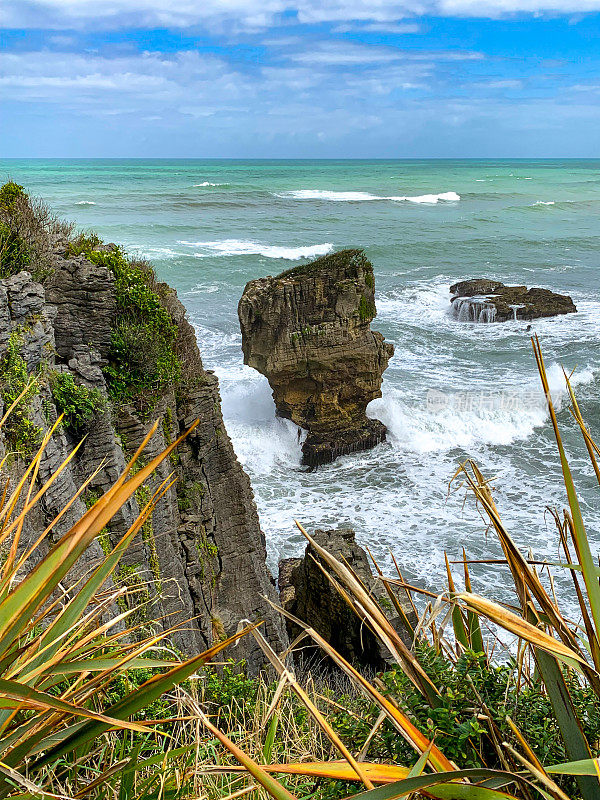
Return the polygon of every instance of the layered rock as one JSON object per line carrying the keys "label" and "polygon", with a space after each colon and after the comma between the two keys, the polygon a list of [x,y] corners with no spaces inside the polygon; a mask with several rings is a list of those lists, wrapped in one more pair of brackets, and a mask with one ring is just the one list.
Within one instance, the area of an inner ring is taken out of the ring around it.
{"label": "layered rock", "polygon": [[[140,622],[145,630],[185,623],[172,637],[175,645],[187,654],[194,654],[235,631],[241,619],[265,620],[265,633],[277,649],[287,642],[284,624],[263,597],[276,598],[273,580],[267,570],[265,546],[249,481],[238,462],[223,423],[217,377],[203,367],[194,332],[174,291],[163,285],[160,293],[177,328],[177,345],[185,360],[185,376],[179,384],[159,393],[150,415],[141,414],[133,405],[110,403],[104,372],[115,314],[114,278],[106,266],[91,264],[84,256],[64,257],[64,246],[53,254],[53,273],[44,286],[34,281],[26,271],[0,281],[0,383],[9,380],[9,347],[30,372],[38,375],[38,387],[28,406],[31,423],[42,433],[58,418],[49,375],[68,371],[78,384],[97,390],[104,399],[103,406],[81,431],[74,432],[63,426],[50,440],[39,469],[41,482],[50,477],[85,432],[85,441],[70,464],[45,494],[44,504],[29,515],[22,542],[33,541],[99,464],[105,464],[84,495],[76,500],[52,531],[53,538],[59,537],[118,476],[156,418],[161,421],[145,452],[146,460],[161,451],[197,418],[201,422],[169,461],[163,463],[145,489],[120,510],[102,535],[88,550],[79,570],[87,570],[126,532],[152,491],[173,470],[179,479],[155,508],[151,521],[133,541],[114,577],[115,583],[138,589],[136,599],[150,601]],[[0,454],[10,453],[5,470],[13,480],[21,474],[26,461],[2,431],[0,435]],[[256,670],[264,659],[251,638],[243,639],[231,655],[247,659],[250,670]]]}
{"label": "layered rock", "polygon": [[[284,609],[312,627],[348,661],[379,669],[384,667],[389,658],[389,653],[365,626],[324,574],[319,564],[328,569],[311,545],[307,545],[304,557],[281,560],[279,567],[280,600]],[[350,529],[316,530],[313,536],[316,542],[343,563],[349,565],[365,586],[379,600],[382,607],[391,607],[391,603],[381,582],[373,575],[366,552],[356,543],[354,531]],[[405,592],[400,590],[397,596],[412,624],[416,625],[416,616]],[[412,644],[398,618],[392,617],[391,621],[405,639],[408,646]],[[300,631],[298,626],[287,620],[289,639],[295,638]]]}
{"label": "layered rock", "polygon": [[380,333],[371,330],[370,325],[376,314],[374,295],[375,284],[372,265],[361,250],[346,250],[326,256],[278,275],[254,280],[246,285],[238,309],[241,328],[244,362],[265,375],[269,381],[278,414],[289,419],[308,432],[303,445],[303,460],[309,467],[330,462],[339,456],[372,447],[385,440],[386,428],[380,421],[366,417],[366,407],[370,401],[381,396],[382,375],[394,350]]}
{"label": "layered rock", "polygon": [[533,287],[529,289],[525,286],[507,286],[500,282],[486,279],[474,279],[456,283],[450,287],[453,314],[461,321],[480,322],[500,322],[512,320],[528,320],[572,313],[578,311],[570,296],[559,294],[546,289]]}

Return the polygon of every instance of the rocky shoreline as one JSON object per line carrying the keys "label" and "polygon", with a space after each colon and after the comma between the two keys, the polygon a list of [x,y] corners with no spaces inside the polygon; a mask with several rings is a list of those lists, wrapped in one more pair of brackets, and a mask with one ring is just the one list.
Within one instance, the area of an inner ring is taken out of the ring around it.
{"label": "rocky shoreline", "polygon": [[[102,243],[96,236],[73,236],[67,226],[56,223],[51,230],[37,229],[35,243],[14,270],[4,257],[0,282],[0,407],[5,410],[14,394],[31,378],[36,378],[14,425],[0,432],[0,458],[6,457],[2,475],[14,482],[22,475],[32,448],[64,412],[66,417],[50,438],[39,468],[39,482],[47,481],[72,450],[84,439],[72,460],[46,493],[44,505],[29,516],[20,544],[32,543],[92,474],[88,489],[73,502],[51,532],[56,541],[116,479],[157,419],[160,423],[146,450],[146,459],[157,455],[198,418],[198,426],[172,456],[118,513],[89,549],[75,579],[95,565],[125,534],[158,484],[173,472],[177,479],[123,557],[113,582],[137,593],[135,603],[143,602],[146,610],[136,620],[142,632],[179,626],[171,635],[174,646],[192,655],[234,633],[241,620],[264,621],[263,633],[277,651],[299,632],[270,605],[279,598],[266,564],[266,548],[249,479],[237,459],[223,421],[218,381],[213,372],[204,368],[193,329],[174,289],[158,281],[149,263],[128,258],[117,245]],[[371,325],[376,315],[374,269],[362,250],[341,251],[247,284],[238,306],[244,362],[268,377],[278,413],[307,432],[302,447],[304,465],[313,468],[386,441],[386,425],[365,415],[368,403],[381,395],[382,377],[394,349]],[[308,622],[349,659],[380,668],[387,661],[371,634],[365,632],[321,572],[309,547],[303,559],[283,560],[279,573],[280,601],[285,610]],[[450,287],[453,313],[459,320],[484,322],[529,319],[576,312],[572,298],[546,290],[479,279],[459,282]],[[356,544],[353,530],[317,531],[315,541],[352,567],[361,580],[385,600],[381,585],[373,576],[366,553]],[[255,673],[265,661],[252,637],[245,637],[232,655]],[[33,212],[25,195],[18,194],[13,206],[25,217]],[[9,227],[18,211],[0,207]]]}

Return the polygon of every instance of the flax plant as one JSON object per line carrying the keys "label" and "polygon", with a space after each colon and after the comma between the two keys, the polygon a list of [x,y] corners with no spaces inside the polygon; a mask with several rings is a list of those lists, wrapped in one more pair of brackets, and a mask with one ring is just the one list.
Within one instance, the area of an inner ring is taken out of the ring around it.
{"label": "flax plant", "polygon": [[[190,676],[237,637],[231,638],[186,661],[158,659],[149,655],[172,631],[162,631],[142,641],[136,640],[136,630],[127,624],[132,611],[118,613],[117,599],[125,592],[109,580],[123,553],[148,518],[156,504],[173,483],[172,475],[163,481],[119,543],[99,561],[87,575],[72,583],[72,568],[117,511],[169,455],[189,431],[139,469],[139,457],[158,426],[154,424],[121,476],[66,533],[53,543],[52,533],[59,519],[89,484],[89,479],[32,544],[24,541],[23,528],[50,486],[68,466],[77,447],[43,485],[37,476],[46,445],[62,418],[46,434],[33,459],[16,485],[6,482],[0,492],[0,546],[5,557],[0,572],[0,798],[92,796],[122,768],[122,762],[95,761],[95,770],[87,770],[91,757],[106,745],[105,734],[110,731],[128,735],[147,736],[154,727],[153,720],[131,721],[139,711]],[[155,673],[148,681],[106,708],[99,699],[120,673],[140,667],[151,668]],[[31,387],[27,386],[6,412],[0,423],[2,427]],[[135,768],[127,773],[133,788],[136,772]],[[0,464],[0,471],[6,464],[6,457]],[[121,792],[121,798],[134,795]]]}
{"label": "flax plant", "polygon": [[[357,782],[356,798],[363,800],[395,800],[416,795],[451,800],[492,800],[540,797],[565,800],[568,796],[558,782],[560,776],[570,776],[577,795],[585,800],[600,800],[600,760],[591,756],[596,743],[587,740],[572,694],[574,685],[584,687],[600,700],[600,569],[588,539],[572,475],[562,441],[538,338],[531,340],[557,445],[569,508],[554,516],[565,560],[557,565],[570,573],[581,614],[581,624],[574,624],[560,607],[554,592],[546,590],[536,566],[520,552],[503,523],[490,486],[473,460],[460,465],[456,475],[470,489],[499,539],[518,602],[514,605],[502,604],[472,592],[467,557],[463,554],[465,591],[459,592],[447,557],[448,587],[437,595],[425,592],[430,598],[417,626],[412,626],[396,592],[413,592],[401,576],[387,578],[376,568],[401,623],[415,643],[424,641],[455,665],[462,653],[476,652],[485,668],[492,670],[499,628],[510,633],[515,644],[517,681],[536,687],[548,698],[570,762],[562,764],[542,764],[535,752],[535,742],[530,742],[509,715],[504,717],[502,731],[482,697],[478,702],[487,751],[494,754],[494,768],[488,767],[482,755],[480,767],[461,769],[418,726],[400,697],[389,693],[378,678],[368,681],[309,625],[281,610],[302,631],[292,647],[307,639],[315,643],[381,713],[360,753],[347,751],[325,718],[317,719],[321,730],[330,740],[338,756],[334,760],[273,763],[252,759],[205,715],[200,716],[207,729],[252,777],[252,786],[260,786],[276,800],[289,800],[293,796],[276,775],[311,776]],[[382,607],[350,567],[327,552],[297,523],[319,559],[326,576],[359,618],[385,646],[394,662],[432,711],[441,703],[440,691],[419,660],[419,648],[408,647]],[[367,759],[370,745],[382,724],[389,724],[415,751],[414,763],[381,763]],[[290,688],[317,718],[295,676],[290,651],[275,655],[257,630],[252,631],[279,675],[279,684],[269,711],[274,716],[285,688]],[[564,373],[573,416],[580,428],[594,473],[600,486],[599,450],[584,422],[568,376]],[[484,635],[480,623],[482,619],[492,624]],[[443,633],[448,624],[452,633]]]}

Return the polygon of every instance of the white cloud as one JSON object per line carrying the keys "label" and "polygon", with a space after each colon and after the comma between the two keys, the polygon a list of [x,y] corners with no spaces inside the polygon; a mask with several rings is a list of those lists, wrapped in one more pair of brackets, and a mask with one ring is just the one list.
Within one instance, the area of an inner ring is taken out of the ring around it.
{"label": "white cloud", "polygon": [[472,87],[477,88],[497,90],[508,89],[519,89],[523,88],[523,81],[516,79],[507,79],[503,80],[492,80],[476,82],[471,84]]}
{"label": "white cloud", "polygon": [[422,32],[422,25],[410,22],[400,23],[389,21],[391,22],[353,23],[345,23],[338,25],[333,28],[333,32],[337,33],[356,32],[371,32],[393,34],[414,34]]}
{"label": "white cloud", "polygon": [[361,65],[397,61],[402,55],[402,51],[389,47],[368,46],[349,42],[325,41],[309,47],[299,52],[292,53],[288,56],[291,60],[299,63],[342,66]]}
{"label": "white cloud", "polygon": [[424,51],[406,50],[397,47],[362,44],[344,41],[329,41],[317,42],[303,47],[285,51],[286,57],[293,62],[313,65],[347,67],[380,64],[402,61],[423,61],[427,62],[450,61],[464,61],[483,60],[483,53],[468,51]]}
{"label": "white cloud", "polygon": [[517,13],[539,14],[544,12],[578,14],[600,10],[600,0],[295,0],[182,0],[176,3],[172,0],[4,0],[0,14],[0,25],[17,28],[80,29],[92,25],[96,28],[114,28],[187,27],[197,25],[225,32],[264,30],[275,23],[295,18],[302,23],[363,23],[382,27],[372,29],[388,30],[402,19],[413,18],[426,14],[453,16],[495,17]]}
{"label": "white cloud", "polygon": [[[481,76],[482,53],[420,51],[357,44],[349,48],[331,40],[306,43],[290,41],[265,64],[229,61],[226,56],[196,51],[169,53],[118,53],[111,57],[97,53],[70,53],[50,51],[0,53],[0,90],[15,132],[12,155],[31,132],[30,154],[61,154],[67,141],[71,155],[169,155],[286,157],[290,156],[335,156],[351,145],[350,155],[435,155],[472,152],[471,144],[493,139],[504,153],[500,131],[519,148],[518,134],[540,136],[542,130],[557,131],[568,145],[582,132],[600,124],[600,109],[576,89],[590,92],[595,85],[577,85],[577,76],[571,76],[572,92],[564,91],[542,101],[520,96],[518,101],[504,102],[501,90],[521,87],[514,73]],[[482,89],[473,100],[464,100],[464,91],[477,84]]]}

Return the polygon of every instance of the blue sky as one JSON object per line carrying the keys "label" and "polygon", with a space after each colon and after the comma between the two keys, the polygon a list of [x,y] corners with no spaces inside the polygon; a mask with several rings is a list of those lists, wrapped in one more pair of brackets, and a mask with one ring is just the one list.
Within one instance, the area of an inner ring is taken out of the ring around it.
{"label": "blue sky", "polygon": [[7,157],[185,157],[282,158],[383,157],[600,157],[600,0],[234,0],[3,0],[1,11],[0,93],[2,108],[0,155]]}

